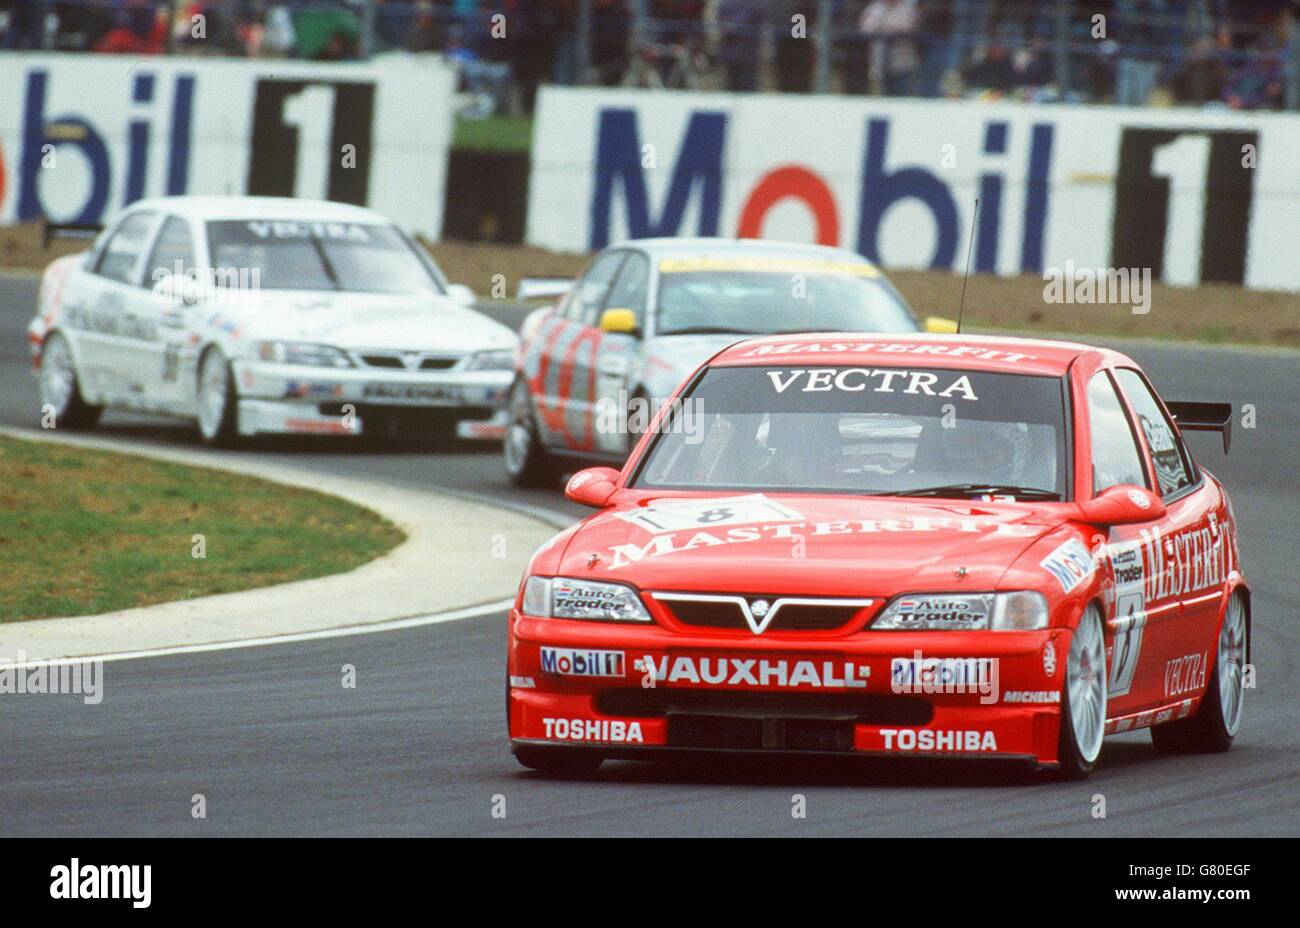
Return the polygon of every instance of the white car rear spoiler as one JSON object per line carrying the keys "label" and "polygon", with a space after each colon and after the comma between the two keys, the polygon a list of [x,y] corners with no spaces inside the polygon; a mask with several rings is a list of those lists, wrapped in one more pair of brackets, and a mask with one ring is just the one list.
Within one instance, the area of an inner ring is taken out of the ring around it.
{"label": "white car rear spoiler", "polygon": [[516,298],[522,300],[539,299],[551,299],[561,297],[568,293],[574,283],[572,279],[560,278],[533,277],[520,280]]}

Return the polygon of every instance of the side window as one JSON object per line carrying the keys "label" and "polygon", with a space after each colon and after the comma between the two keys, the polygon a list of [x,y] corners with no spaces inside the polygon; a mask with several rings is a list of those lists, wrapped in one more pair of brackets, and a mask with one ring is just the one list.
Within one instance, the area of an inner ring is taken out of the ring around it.
{"label": "side window", "polygon": [[131,278],[139,257],[147,242],[147,238],[155,217],[154,212],[141,211],[132,214],[123,219],[106,244],[98,259],[95,272],[101,276],[126,284],[139,284]]}
{"label": "side window", "polygon": [[1092,446],[1093,489],[1096,493],[1118,484],[1129,483],[1144,487],[1149,485],[1137,443],[1123,406],[1112,382],[1104,370],[1096,374],[1088,384],[1087,397]]}
{"label": "side window", "polygon": [[193,270],[195,266],[193,245],[188,223],[178,217],[173,216],[166,219],[159,233],[146,265],[144,279],[147,286],[157,282],[158,276],[164,274],[184,274]]}
{"label": "side window", "polygon": [[597,322],[614,278],[625,256],[623,250],[604,253],[596,259],[576,285],[575,290],[567,306],[566,313],[573,320],[589,326],[594,326]]}
{"label": "side window", "polygon": [[605,308],[629,308],[635,313],[639,327],[644,325],[644,309],[647,297],[649,277],[649,260],[643,255],[636,252],[630,252],[609,293]]}
{"label": "side window", "polygon": [[1145,379],[1135,369],[1115,369],[1116,377],[1136,414],[1150,450],[1161,495],[1168,496],[1195,482],[1195,472],[1188,453],[1173,425],[1167,417]]}

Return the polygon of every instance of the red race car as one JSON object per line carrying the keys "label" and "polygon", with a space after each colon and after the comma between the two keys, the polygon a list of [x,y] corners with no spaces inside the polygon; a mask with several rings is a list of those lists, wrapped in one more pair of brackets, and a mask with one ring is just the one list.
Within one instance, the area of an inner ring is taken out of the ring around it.
{"label": "red race car", "polygon": [[1149,727],[1157,749],[1223,752],[1240,727],[1248,657],[1251,594],[1240,570],[1234,513],[1223,485],[1191,459],[1182,431],[1218,430],[1229,447],[1231,407],[1213,403],[1163,403],[1133,360],[1114,351],[1063,342],[945,335],[804,334],[751,339],[719,352],[688,379],[642,438],[622,471],[590,467],[570,479],[567,496],[602,510],[558,535],[533,557],[509,619],[508,722],[511,750],[522,765],[553,773],[587,773],[607,758],[642,758],[673,751],[800,752],[1016,758],[1081,778],[1098,762],[1104,734]]}

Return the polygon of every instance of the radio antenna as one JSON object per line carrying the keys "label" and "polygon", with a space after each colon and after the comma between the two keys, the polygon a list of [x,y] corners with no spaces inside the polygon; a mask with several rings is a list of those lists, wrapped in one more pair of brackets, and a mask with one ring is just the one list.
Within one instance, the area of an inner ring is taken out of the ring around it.
{"label": "radio antenna", "polygon": [[970,275],[971,261],[980,201],[977,196],[974,201],[974,209],[972,220],[970,237],[968,243],[968,252],[966,266],[962,284],[957,323],[957,334],[961,334],[961,327],[967,283]]}

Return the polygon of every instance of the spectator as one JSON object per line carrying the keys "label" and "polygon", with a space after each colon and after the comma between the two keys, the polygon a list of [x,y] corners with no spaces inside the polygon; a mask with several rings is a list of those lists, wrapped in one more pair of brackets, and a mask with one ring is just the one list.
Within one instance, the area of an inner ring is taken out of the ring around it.
{"label": "spectator", "polygon": [[487,61],[481,58],[464,40],[464,26],[459,23],[452,23],[447,29],[448,37],[445,49],[447,58],[458,66],[464,89],[474,98],[474,102],[465,114],[471,118],[485,118],[495,113],[507,112],[510,102],[510,69],[507,63]]}
{"label": "spectator", "polygon": [[16,0],[0,5],[0,9],[8,14],[8,27],[0,44],[0,50],[39,50],[44,46],[45,26],[48,4],[45,0]]}
{"label": "spectator", "polygon": [[872,0],[864,10],[859,22],[859,32],[872,39],[870,58],[873,81],[886,96],[899,96],[911,93],[919,63],[916,42],[919,19],[914,0]]}
{"label": "spectator", "polygon": [[920,0],[918,11],[920,25],[918,42],[920,59],[917,92],[921,97],[932,98],[940,96],[945,70],[951,54],[950,49],[953,39],[954,13],[952,0]]}
{"label": "spectator", "polygon": [[596,0],[592,18],[592,42],[591,61],[595,82],[605,86],[616,86],[620,84],[627,67],[630,15],[623,0]]}
{"label": "spectator", "polygon": [[1002,92],[1006,92],[1017,86],[1020,80],[1007,49],[1000,41],[993,41],[988,46],[982,59],[966,69],[963,76],[967,87]]}
{"label": "spectator", "polygon": [[107,53],[149,55],[162,53],[166,47],[167,23],[160,10],[155,10],[152,4],[132,3],[115,13],[113,26],[93,45],[94,51]]}
{"label": "spectator", "polygon": [[1212,102],[1222,102],[1227,79],[1226,69],[1213,41],[1204,37],[1197,42],[1172,80],[1172,91],[1175,102],[1201,105]]}
{"label": "spectator", "polygon": [[758,89],[758,79],[764,7],[762,0],[721,0],[717,15],[720,34],[719,53],[724,73],[725,88],[732,91],[752,91]]}
{"label": "spectator", "polygon": [[807,93],[811,91],[815,54],[812,37],[815,33],[815,7],[799,0],[777,0],[771,4],[773,24],[774,50],[777,89],[783,92]]}
{"label": "spectator", "polygon": [[1253,53],[1230,71],[1223,95],[1224,101],[1233,109],[1281,109],[1284,99],[1284,84],[1285,70],[1282,58],[1276,52],[1272,38],[1265,35],[1259,38],[1254,48],[1248,50]]}
{"label": "spectator", "polygon": [[262,40],[260,54],[269,57],[286,57],[291,56],[296,46],[296,40],[291,12],[284,4],[274,4],[267,12],[265,29]]}
{"label": "spectator", "polygon": [[1147,104],[1162,75],[1172,73],[1177,66],[1183,42],[1182,27],[1187,13],[1185,0],[1114,0],[1115,34],[1120,44],[1120,55],[1116,71],[1116,102],[1121,105],[1140,106]]}
{"label": "spectator", "polygon": [[1028,47],[1018,52],[1012,59],[1017,75],[1017,85],[1028,88],[1043,88],[1055,83],[1055,58],[1051,48],[1051,31],[1041,24],[1036,30]]}

